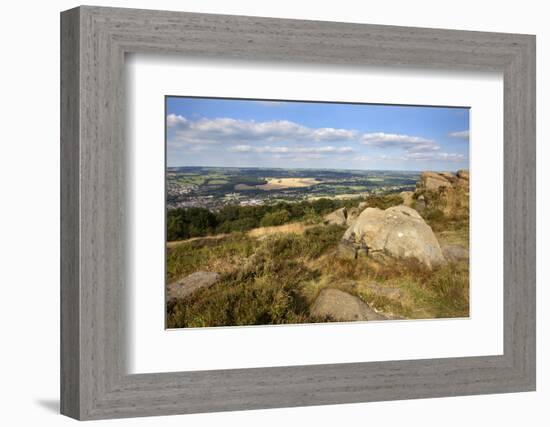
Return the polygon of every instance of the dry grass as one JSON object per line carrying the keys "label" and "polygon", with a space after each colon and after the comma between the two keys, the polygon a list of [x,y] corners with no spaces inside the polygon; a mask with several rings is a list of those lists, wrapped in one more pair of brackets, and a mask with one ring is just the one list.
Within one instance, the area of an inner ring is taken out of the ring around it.
{"label": "dry grass", "polygon": [[[353,260],[338,256],[338,245],[346,227],[330,225],[311,225],[304,223],[290,223],[285,225],[256,228],[250,231],[174,242],[168,246],[167,274],[169,282],[198,270],[219,272],[222,276],[220,282],[208,289],[198,291],[187,300],[170,303],[168,307],[168,327],[187,327],[319,322],[310,316],[309,308],[323,288],[336,288],[356,296],[390,319],[415,319],[467,317],[469,313],[469,263],[465,261],[446,264],[431,270],[414,259],[398,260],[382,254],[376,257],[363,257]],[[439,215],[427,215],[426,219],[435,232],[441,244],[457,244],[469,248],[469,235],[468,218],[449,218]],[[371,203],[382,208],[398,202],[391,196],[372,198]]]}
{"label": "dry grass", "polygon": [[468,249],[469,247],[469,228],[465,227],[463,229],[443,231],[437,232],[435,233],[440,245],[459,245],[463,246]]}
{"label": "dry grass", "polygon": [[251,230],[247,233],[249,237],[256,238],[263,238],[267,236],[279,233],[288,234],[304,234],[305,230],[312,227],[311,225],[307,225],[299,222],[295,223],[286,224],[278,226],[262,227],[256,228]]}
{"label": "dry grass", "polygon": [[[312,227],[314,225],[308,225],[300,222],[285,224],[278,226],[260,227],[247,231],[247,236],[254,238],[263,238],[270,235],[279,233],[288,234],[303,234],[305,230]],[[230,233],[217,234],[219,235],[198,237],[182,240],[167,242],[167,248],[173,248],[185,243],[194,242],[200,242],[205,243],[209,241],[218,241],[226,238],[230,236]]]}
{"label": "dry grass", "polygon": [[[265,232],[258,239],[247,233],[234,234],[223,239],[187,242],[169,250],[168,275],[171,280],[199,270],[216,271],[222,274],[222,280],[209,289],[197,292],[191,299],[173,304],[168,308],[169,327],[182,327],[291,323],[306,323],[320,320],[309,317],[309,307],[323,288],[337,288],[356,296],[389,318],[410,319],[466,317],[469,313],[468,263],[450,264],[431,270],[414,260],[396,260],[386,256],[376,259],[368,257],[351,260],[337,256],[337,247],[344,227],[330,226],[306,227],[302,225],[288,228],[268,227],[275,233]],[[282,233],[286,229],[300,232]]]}

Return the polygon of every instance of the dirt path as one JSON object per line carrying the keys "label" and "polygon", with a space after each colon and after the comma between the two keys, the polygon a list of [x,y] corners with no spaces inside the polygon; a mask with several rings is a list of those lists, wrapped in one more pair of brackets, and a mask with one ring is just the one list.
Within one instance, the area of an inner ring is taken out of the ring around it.
{"label": "dirt path", "polygon": [[229,233],[222,233],[224,234],[219,234],[211,236],[207,236],[195,237],[187,239],[167,242],[167,247],[170,248],[177,246],[181,244],[194,241],[207,240],[219,240],[224,238],[230,235]]}
{"label": "dirt path", "polygon": [[[252,229],[247,232],[247,236],[255,238],[259,238],[278,233],[289,233],[302,234],[309,228],[313,227],[315,225],[309,225],[300,222],[296,223],[291,223],[278,226],[262,227]],[[211,236],[194,237],[189,239],[167,242],[167,247],[170,248],[177,246],[183,243],[202,240],[219,240],[230,236],[230,233],[224,233]]]}

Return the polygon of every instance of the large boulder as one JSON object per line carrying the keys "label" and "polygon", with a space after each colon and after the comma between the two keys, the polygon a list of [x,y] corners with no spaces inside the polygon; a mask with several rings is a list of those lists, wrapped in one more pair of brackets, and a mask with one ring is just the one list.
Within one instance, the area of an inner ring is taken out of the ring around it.
{"label": "large boulder", "polygon": [[168,284],[167,289],[167,293],[168,299],[182,299],[186,298],[200,289],[209,288],[219,281],[220,277],[220,274],[215,272],[197,271],[177,281]]}
{"label": "large boulder", "polygon": [[429,268],[445,262],[439,243],[431,228],[415,210],[404,205],[400,205],[383,210],[376,208],[367,208],[360,214],[355,223],[346,230],[343,237],[343,244],[354,248],[357,252],[364,251],[369,255],[376,252],[382,252],[397,258],[415,258]]}
{"label": "large boulder", "polygon": [[356,220],[360,213],[359,208],[355,207],[348,209],[345,206],[332,212],[324,216],[324,223],[327,224],[344,226],[351,226]]}
{"label": "large boulder", "polygon": [[387,319],[376,312],[360,299],[338,289],[327,288],[322,290],[310,309],[310,313],[313,317],[321,319],[329,319],[335,321],[361,321],[382,320]]}
{"label": "large boulder", "polygon": [[338,209],[324,216],[324,222],[328,224],[341,225],[346,225],[347,215],[347,211],[345,207]]}
{"label": "large boulder", "polygon": [[359,208],[357,207],[353,207],[348,210],[347,211],[346,221],[346,225],[349,226],[353,225],[356,220],[361,212]]}

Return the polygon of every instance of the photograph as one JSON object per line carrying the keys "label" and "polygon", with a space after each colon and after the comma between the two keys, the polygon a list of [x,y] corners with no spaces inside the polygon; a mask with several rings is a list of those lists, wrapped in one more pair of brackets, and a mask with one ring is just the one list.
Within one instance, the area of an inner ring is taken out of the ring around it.
{"label": "photograph", "polygon": [[166,175],[166,328],[184,328],[469,317],[469,107],[422,106],[165,96]]}

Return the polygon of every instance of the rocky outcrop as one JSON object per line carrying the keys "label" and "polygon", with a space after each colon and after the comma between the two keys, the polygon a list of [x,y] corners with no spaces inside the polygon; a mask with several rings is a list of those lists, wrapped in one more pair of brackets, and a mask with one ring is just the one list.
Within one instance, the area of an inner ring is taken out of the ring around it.
{"label": "rocky outcrop", "polygon": [[413,196],[417,203],[412,205],[420,211],[425,208],[429,208],[441,211],[446,216],[463,216],[468,215],[469,207],[469,170],[459,170],[456,174],[448,172],[423,172],[417,185],[417,188]]}
{"label": "rocky outcrop", "polygon": [[387,319],[372,309],[360,299],[338,289],[328,288],[322,290],[310,309],[310,314],[314,317],[320,319],[329,319],[335,321],[362,321],[383,320]]}
{"label": "rocky outcrop", "polygon": [[457,173],[457,177],[459,180],[468,181],[469,183],[469,171],[467,170],[459,170]]}
{"label": "rocky outcrop", "polygon": [[348,226],[352,225],[360,214],[360,208],[354,207],[348,209],[344,207],[325,215],[324,220],[325,224],[343,225]]}
{"label": "rocky outcrop", "polygon": [[371,255],[377,252],[381,252],[396,258],[413,258],[419,261],[429,268],[433,267],[445,261],[439,244],[431,228],[415,210],[404,205],[400,205],[383,210],[376,208],[367,208],[359,216],[353,225],[346,230],[342,239],[340,252],[344,252],[344,248],[357,257],[361,255]]}
{"label": "rocky outcrop", "polygon": [[347,210],[345,207],[338,209],[324,216],[324,221],[326,224],[337,225],[346,225],[347,215]]}
{"label": "rocky outcrop", "polygon": [[354,207],[347,210],[346,225],[349,226],[353,225],[354,221],[355,222],[359,215],[361,211],[356,207]]}
{"label": "rocky outcrop", "polygon": [[167,289],[167,293],[168,299],[183,299],[188,297],[200,289],[209,288],[219,281],[220,277],[220,274],[215,272],[197,271],[175,282],[168,284]]}
{"label": "rocky outcrop", "polygon": [[449,174],[445,173],[440,173],[427,171],[422,173],[420,180],[421,187],[429,191],[436,191],[441,188],[445,188],[453,186],[450,180]]}

